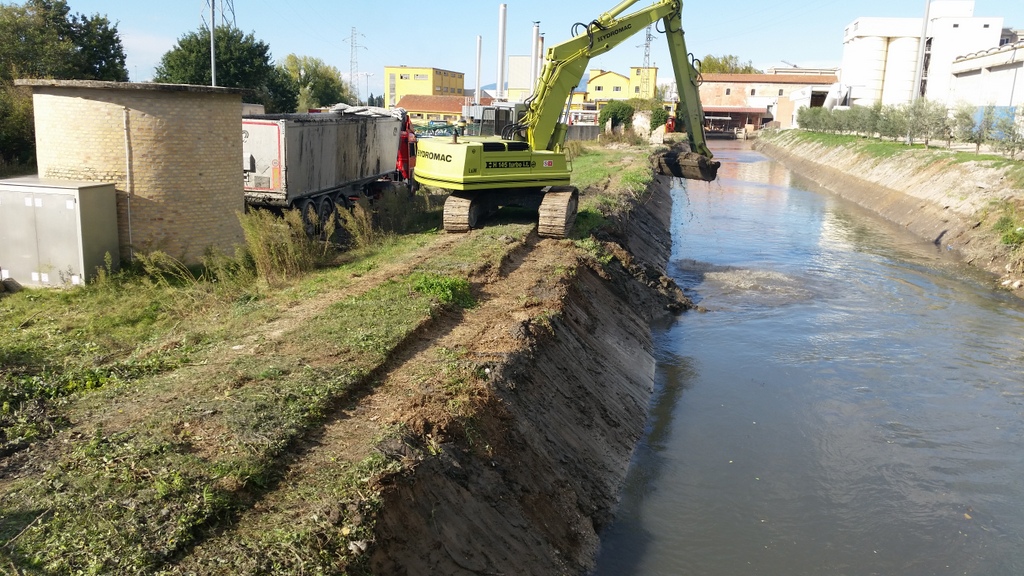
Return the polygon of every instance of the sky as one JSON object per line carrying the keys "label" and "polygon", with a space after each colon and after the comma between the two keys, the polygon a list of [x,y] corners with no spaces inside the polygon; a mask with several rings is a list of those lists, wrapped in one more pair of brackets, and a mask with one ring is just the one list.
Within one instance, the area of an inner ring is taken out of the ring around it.
{"label": "sky", "polygon": [[[361,98],[384,93],[383,67],[400,65],[442,68],[466,73],[466,89],[476,85],[476,38],[482,36],[481,84],[496,83],[499,0],[392,0],[372,2],[368,0],[317,1],[309,0],[215,0],[219,13],[221,3],[233,5],[236,27],[268,44],[275,61],[291,54],[317,57],[338,68],[348,80],[354,50],[357,63],[356,84]],[[688,50],[696,56],[733,54],[761,69],[791,64],[803,67],[838,67],[841,60],[844,28],[858,17],[922,17],[926,3],[919,0],[686,0],[682,10]],[[184,34],[199,29],[209,18],[208,0],[67,0],[72,12],[104,15],[117,25],[127,56],[127,65],[132,82],[150,80],[161,58]],[[618,0],[588,2],[565,0],[506,0],[508,17],[507,48],[508,55],[529,55],[534,21],[539,21],[546,48],[569,39],[574,22],[590,22],[616,5]],[[644,35],[642,30],[612,51],[593,60],[589,67],[627,74],[630,66],[643,65]],[[975,17],[1004,17],[1004,26],[1024,30],[1024,0],[975,0]],[[651,63],[659,67],[659,81],[672,77],[670,58],[663,35],[655,33],[651,48]],[[649,6],[654,0],[639,0],[629,11]],[[354,28],[357,48],[351,48]]]}

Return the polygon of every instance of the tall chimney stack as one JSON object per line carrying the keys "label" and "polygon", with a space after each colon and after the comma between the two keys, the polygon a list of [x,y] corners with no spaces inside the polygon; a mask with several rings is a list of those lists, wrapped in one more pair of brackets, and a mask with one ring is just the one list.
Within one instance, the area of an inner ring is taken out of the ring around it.
{"label": "tall chimney stack", "polygon": [[499,10],[498,50],[497,98],[500,99],[505,99],[506,54],[506,38],[507,16],[507,4],[501,4]]}

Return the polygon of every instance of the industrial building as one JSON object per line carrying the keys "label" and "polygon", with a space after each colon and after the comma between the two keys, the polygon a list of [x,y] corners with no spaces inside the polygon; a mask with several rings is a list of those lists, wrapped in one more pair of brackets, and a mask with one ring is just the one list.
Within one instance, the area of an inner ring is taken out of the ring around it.
{"label": "industrial building", "polygon": [[1018,107],[1024,105],[1024,42],[1015,42],[982,51],[964,55],[953,61],[952,68],[953,80],[950,93],[950,100],[954,102],[963,102],[977,106]]}
{"label": "industrial building", "polygon": [[465,96],[465,73],[429,67],[386,66],[384,70],[386,86],[386,106],[390,107],[397,106],[403,97],[410,95],[437,96]]}
{"label": "industrial building", "polygon": [[[871,105],[877,101],[890,106],[909,102],[915,94],[951,106],[956,104],[952,96],[953,63],[959,56],[999,46],[1004,33],[1002,17],[974,17],[975,0],[935,0],[929,5],[927,29],[922,26],[923,18],[888,18],[866,17],[859,18],[846,27],[840,81],[850,88],[850,104]],[[926,42],[923,55],[923,72],[919,86],[913,86],[918,70],[921,32],[925,31]]]}

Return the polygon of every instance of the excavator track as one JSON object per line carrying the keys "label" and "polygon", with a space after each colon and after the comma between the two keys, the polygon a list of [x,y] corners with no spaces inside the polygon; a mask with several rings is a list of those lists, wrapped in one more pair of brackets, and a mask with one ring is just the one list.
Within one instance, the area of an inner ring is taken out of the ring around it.
{"label": "excavator track", "polygon": [[547,189],[539,209],[538,234],[543,237],[562,238],[568,236],[572,229],[576,218],[578,202],[578,190],[571,186],[558,186]]}
{"label": "excavator track", "polygon": [[443,209],[443,226],[445,231],[452,232],[465,232],[477,226],[483,211],[481,204],[476,194],[462,194],[455,192],[448,196]]}

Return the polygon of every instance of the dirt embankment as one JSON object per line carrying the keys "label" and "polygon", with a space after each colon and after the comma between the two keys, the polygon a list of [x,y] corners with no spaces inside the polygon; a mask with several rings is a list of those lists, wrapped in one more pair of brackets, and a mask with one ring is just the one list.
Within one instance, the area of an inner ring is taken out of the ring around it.
{"label": "dirt embankment", "polygon": [[1004,205],[1018,205],[1024,197],[1024,190],[1014,187],[1002,169],[979,162],[963,162],[919,150],[913,150],[883,158],[863,154],[842,146],[833,146],[807,141],[783,133],[775,136],[756,140],[754,148],[784,163],[789,168],[837,194],[905,227],[914,234],[962,255],[965,260],[1000,277],[1000,285],[1019,291],[1024,284],[1024,277],[1009,248],[1001,243],[1000,235],[992,229]]}
{"label": "dirt embankment", "polygon": [[[520,275],[536,279],[537,248],[510,262],[509,283],[553,306],[546,318],[520,321],[511,316],[480,311],[488,326],[468,342],[458,334],[473,323],[470,317],[451,336],[462,341],[489,371],[488,405],[477,412],[470,435],[436,430],[418,430],[444,440],[385,491],[383,513],[377,521],[377,543],[371,564],[375,574],[579,574],[591,570],[601,528],[609,521],[634,446],[642,434],[655,371],[649,322],[682,296],[661,274],[668,257],[669,181],[658,180],[648,203],[637,207],[622,224],[622,246],[630,252],[609,245],[626,266],[576,263],[573,272],[554,285],[521,286],[513,279]],[[542,241],[538,248],[565,252],[555,241]],[[416,416],[405,415],[406,421],[417,422]]]}

